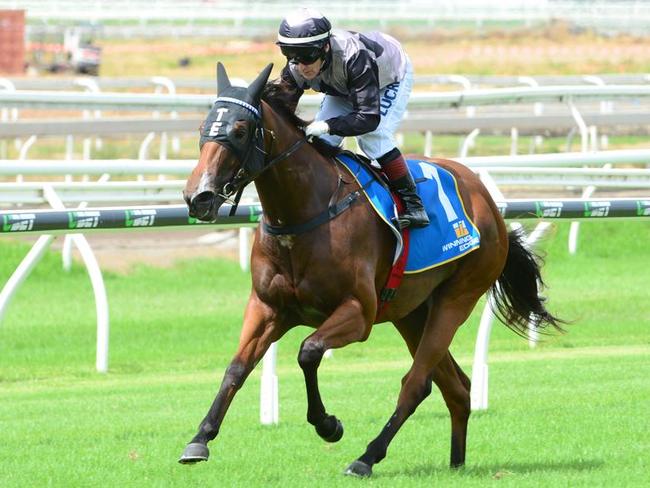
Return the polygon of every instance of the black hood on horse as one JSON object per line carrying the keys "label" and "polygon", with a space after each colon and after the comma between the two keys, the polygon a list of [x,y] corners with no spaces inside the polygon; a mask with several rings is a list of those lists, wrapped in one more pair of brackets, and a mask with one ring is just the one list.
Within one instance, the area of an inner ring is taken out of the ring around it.
{"label": "black hood on horse", "polygon": [[[264,164],[264,148],[261,121],[261,109],[260,102],[262,92],[270,74],[273,65],[269,64],[251,84],[247,87],[232,86],[223,65],[218,62],[217,69],[217,75],[218,97],[201,127],[200,148],[208,141],[219,143],[234,153],[245,171],[250,174],[256,174],[261,170]],[[248,122],[245,126],[241,122]]]}

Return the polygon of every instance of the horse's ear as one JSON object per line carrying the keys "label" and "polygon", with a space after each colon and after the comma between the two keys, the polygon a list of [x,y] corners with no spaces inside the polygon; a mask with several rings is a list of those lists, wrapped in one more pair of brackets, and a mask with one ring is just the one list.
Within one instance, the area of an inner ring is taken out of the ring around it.
{"label": "horse's ear", "polygon": [[225,68],[221,62],[217,62],[217,89],[218,95],[226,89],[231,87],[230,79],[229,81]]}
{"label": "horse's ear", "polygon": [[251,98],[257,103],[258,103],[261,97],[262,90],[267,82],[273,67],[273,63],[269,63],[253,82],[249,85],[248,89],[248,93]]}

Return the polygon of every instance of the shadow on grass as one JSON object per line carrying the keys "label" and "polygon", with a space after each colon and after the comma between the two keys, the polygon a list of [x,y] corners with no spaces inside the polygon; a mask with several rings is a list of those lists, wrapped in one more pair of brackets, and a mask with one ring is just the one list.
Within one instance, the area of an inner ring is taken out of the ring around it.
{"label": "shadow on grass", "polygon": [[408,476],[417,477],[432,476],[445,470],[458,477],[484,478],[488,477],[496,479],[506,478],[518,475],[536,473],[561,473],[589,471],[602,468],[605,463],[601,460],[576,460],[523,463],[519,462],[506,462],[481,466],[468,466],[455,470],[440,464],[424,464],[403,469],[384,472],[377,470],[377,475],[388,478]]}

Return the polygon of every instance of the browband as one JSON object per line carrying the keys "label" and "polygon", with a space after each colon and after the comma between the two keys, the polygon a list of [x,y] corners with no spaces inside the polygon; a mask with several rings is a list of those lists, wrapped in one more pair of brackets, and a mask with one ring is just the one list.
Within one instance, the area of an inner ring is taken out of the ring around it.
{"label": "browband", "polygon": [[218,97],[215,101],[215,103],[220,102],[234,103],[247,109],[253,113],[259,120],[260,114],[257,108],[241,100],[235,98],[227,97]]}

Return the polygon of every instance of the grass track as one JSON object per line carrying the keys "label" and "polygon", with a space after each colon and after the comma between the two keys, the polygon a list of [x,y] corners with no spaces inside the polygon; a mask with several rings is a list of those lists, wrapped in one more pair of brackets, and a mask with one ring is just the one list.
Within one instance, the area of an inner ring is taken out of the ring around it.
{"label": "grass track", "polygon": [[[331,409],[345,420],[346,436],[338,445],[323,444],[305,423],[302,380],[299,371],[281,371],[281,425],[275,428],[264,428],[257,423],[257,380],[256,376],[235,401],[218,442],[213,444],[211,462],[188,468],[174,463],[209,401],[214,387],[214,375],[161,374],[80,382],[69,380],[52,387],[3,392],[0,410],[4,425],[3,486],[47,485],[66,486],[192,486],[206,484],[234,486],[348,486],[355,482],[339,475],[344,466],[358,455],[390,413],[401,370],[371,369],[353,374],[325,366],[323,393]],[[396,438],[385,461],[376,467],[371,486],[419,486],[430,481],[478,487],[496,477],[511,486],[641,486],[647,471],[647,422],[631,414],[648,399],[647,380],[638,373],[650,369],[647,351],[621,358],[609,355],[597,358],[554,358],[552,363],[541,361],[496,361],[492,367],[492,400],[489,412],[475,415],[470,426],[468,468],[456,474],[446,468],[448,428],[447,414],[438,397],[425,402]]]}
{"label": "grass track", "polygon": [[[87,275],[78,266],[66,277],[60,271],[60,257],[51,253],[28,280],[10,307],[0,327],[0,486],[355,486],[359,482],[339,475],[345,466],[359,455],[392,412],[400,379],[409,364],[407,353],[391,326],[378,326],[367,343],[348,346],[322,365],[322,393],[329,410],[343,420],[347,433],[338,445],[323,444],[305,421],[304,385],[294,357],[307,329],[293,330],[280,344],[280,426],[259,426],[259,372],[255,372],[233,403],[208,463],[192,467],[179,466],[175,461],[208,407],[236,342],[250,278],[240,273],[235,262],[189,261],[169,269],[139,268],[129,275],[105,274],[111,310],[111,373],[103,375],[94,374],[94,309]],[[558,225],[544,246],[548,254],[545,270],[551,311],[575,320],[565,336],[549,337],[534,351],[503,326],[495,325],[490,352],[490,410],[471,417],[467,468],[455,473],[447,469],[449,429],[447,411],[437,392],[427,399],[396,437],[385,460],[377,466],[368,486],[420,486],[433,483],[457,486],[483,486],[497,482],[510,486],[642,486],[647,483],[650,422],[643,413],[650,405],[650,305],[647,301],[650,284],[650,225],[636,222],[596,223],[582,225],[579,254],[570,258],[566,252],[567,224]],[[460,331],[451,349],[469,374],[478,313]],[[4,282],[25,251],[25,247],[0,241],[0,281]]]}

